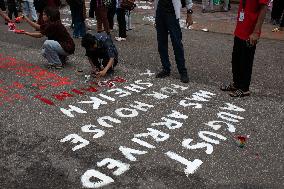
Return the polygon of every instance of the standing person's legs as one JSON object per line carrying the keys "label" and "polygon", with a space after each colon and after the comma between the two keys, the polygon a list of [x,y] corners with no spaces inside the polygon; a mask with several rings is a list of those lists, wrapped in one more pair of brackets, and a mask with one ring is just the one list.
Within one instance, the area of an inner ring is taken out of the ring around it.
{"label": "standing person's legs", "polygon": [[0,0],[0,8],[2,11],[6,11],[6,7],[5,2],[4,0]]}
{"label": "standing person's legs", "polygon": [[168,29],[167,20],[166,22],[167,17],[165,13],[161,12],[163,11],[159,9],[157,9],[155,22],[156,24],[157,38],[158,46],[158,50],[160,57],[163,69],[161,73],[157,74],[156,77],[165,77],[169,75],[171,70],[171,65],[169,60],[168,49]]}
{"label": "standing person's legs", "polygon": [[91,0],[90,3],[89,16],[90,18],[94,18],[95,2],[95,0]]}
{"label": "standing person's legs", "polygon": [[273,24],[278,24],[281,16],[282,12],[280,14],[280,9],[281,1],[283,0],[273,0],[273,5],[271,14],[271,18],[273,22]]}
{"label": "standing person's legs", "polygon": [[179,73],[182,76],[187,76],[187,70],[185,66],[184,50],[182,42],[182,33],[178,19],[176,19],[175,15],[169,15],[167,19],[167,23],[173,47],[175,58],[175,59]]}
{"label": "standing person's legs", "polygon": [[65,56],[67,56],[68,55],[57,41],[51,40],[46,40],[43,45],[42,48],[42,55],[46,58],[50,65],[51,64],[60,65],[62,64],[59,57],[60,55]]}
{"label": "standing person's legs", "polygon": [[11,20],[14,13],[15,18],[19,17],[18,16],[18,12],[16,6],[16,4],[12,4],[8,5],[8,15]]}
{"label": "standing person's legs", "polygon": [[241,72],[240,65],[241,57],[244,56],[243,53],[243,49],[244,47],[242,43],[242,40],[237,37],[234,38],[234,43],[232,55],[232,68],[233,80],[233,84],[235,88],[240,88],[240,80]]}
{"label": "standing person's legs", "polygon": [[10,5],[8,5],[8,16],[10,19],[11,21],[12,19],[13,11],[14,11],[12,6]]}
{"label": "standing person's legs", "polygon": [[103,26],[102,28],[103,23],[102,18],[102,14],[101,16],[102,13],[100,8],[95,8],[95,14],[97,22],[97,33],[99,33],[103,31]]}
{"label": "standing person's legs", "polygon": [[14,4],[13,7],[13,12],[16,19],[18,16],[18,12],[16,4]]}
{"label": "standing person's legs", "polygon": [[33,21],[37,21],[38,19],[38,17],[35,9],[34,4],[33,2],[28,2],[29,6],[29,10],[31,14]]}
{"label": "standing person's legs", "polygon": [[101,9],[101,16],[102,22],[104,29],[107,34],[110,34],[109,24],[107,16],[107,10],[108,12],[107,8],[103,7]]}
{"label": "standing person's legs", "polygon": [[279,29],[280,31],[284,31],[284,12],[283,10],[282,18],[280,24],[280,28]]}
{"label": "standing person's legs", "polygon": [[108,19],[109,25],[110,30],[113,30],[114,24],[114,18],[116,10],[116,7],[111,7],[113,8],[109,8],[108,11],[107,15]]}
{"label": "standing person's legs", "polygon": [[23,10],[23,14],[25,17],[29,17],[29,3],[27,1],[23,1],[22,4]]}
{"label": "standing person's legs", "polygon": [[119,27],[119,37],[124,38],[126,38],[126,27],[125,14],[125,10],[121,8],[118,8],[117,11],[117,19]]}
{"label": "standing person's legs", "polygon": [[80,21],[79,28],[79,35],[80,37],[84,37],[86,34],[86,26],[84,21],[82,21],[81,23]]}
{"label": "standing person's legs", "polygon": [[[242,55],[239,63],[240,65],[240,71],[241,69],[240,76],[240,80],[239,87],[243,92],[249,91],[249,88],[251,81],[252,70],[256,46],[250,47],[244,45],[243,50],[243,57]],[[248,43],[245,41],[241,42],[244,43]]]}

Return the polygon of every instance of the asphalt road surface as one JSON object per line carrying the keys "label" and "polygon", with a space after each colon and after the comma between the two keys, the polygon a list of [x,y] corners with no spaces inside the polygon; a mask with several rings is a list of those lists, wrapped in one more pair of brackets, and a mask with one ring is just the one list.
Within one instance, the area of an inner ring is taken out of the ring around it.
{"label": "asphalt road surface", "polygon": [[[170,52],[173,68],[171,76],[165,79],[155,79],[154,74],[161,68],[157,49],[155,29],[149,24],[143,24],[142,15],[134,14],[135,29],[129,32],[126,42],[116,43],[119,51],[119,62],[114,74],[99,81],[93,78],[89,79],[90,67],[80,46],[80,40],[76,39],[76,53],[70,57],[67,65],[61,70],[51,70],[46,68],[47,61],[40,56],[41,46],[45,39],[35,39],[8,31],[7,27],[1,20],[0,31],[0,147],[0,189],[50,189],[107,188],[158,188],[181,189],[185,188],[248,189],[284,189],[283,176],[283,133],[284,105],[283,101],[284,83],[283,65],[284,55],[283,41],[262,39],[256,51],[250,97],[233,99],[219,89],[220,83],[231,81],[231,66],[230,62],[233,42],[233,35],[189,30],[183,30],[183,40],[187,65],[191,82],[186,84],[180,83],[171,47]],[[28,31],[34,31],[24,23],[17,26]],[[70,15],[65,11],[62,18],[67,20]],[[89,20],[89,25],[95,29],[95,21]],[[114,30],[113,37],[118,32]]]}

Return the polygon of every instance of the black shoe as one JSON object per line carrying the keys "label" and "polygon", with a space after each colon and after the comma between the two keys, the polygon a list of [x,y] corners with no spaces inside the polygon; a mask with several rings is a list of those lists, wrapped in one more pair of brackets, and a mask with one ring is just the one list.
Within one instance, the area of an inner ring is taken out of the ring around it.
{"label": "black shoe", "polygon": [[170,71],[163,70],[161,71],[157,74],[156,75],[155,77],[158,78],[164,78],[170,76]]}
{"label": "black shoe", "polygon": [[188,73],[183,73],[185,74],[181,74],[180,77],[180,81],[184,83],[188,83],[189,82],[189,78],[187,74]]}

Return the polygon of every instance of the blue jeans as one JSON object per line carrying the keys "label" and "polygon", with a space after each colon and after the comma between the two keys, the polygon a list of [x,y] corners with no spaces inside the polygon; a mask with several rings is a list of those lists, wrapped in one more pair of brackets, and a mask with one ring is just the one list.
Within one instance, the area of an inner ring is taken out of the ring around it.
{"label": "blue jeans", "polygon": [[58,42],[53,40],[46,40],[43,45],[42,48],[42,53],[43,57],[45,57],[49,63],[50,64],[58,64],[60,65],[62,63],[59,57],[61,56],[65,56],[69,55],[68,53],[64,51],[64,50]]}
{"label": "blue jeans", "polygon": [[23,1],[23,10],[24,16],[28,17],[29,15],[30,14],[31,14],[33,21],[37,21],[38,19],[38,17],[35,9],[34,4],[33,2]]}
{"label": "blue jeans", "polygon": [[169,60],[168,49],[168,34],[170,34],[170,36],[174,52],[176,62],[178,70],[180,74],[184,74],[188,72],[185,66],[184,50],[182,42],[182,34],[178,18],[177,20],[175,14],[171,14],[167,13],[163,10],[161,10],[158,6],[156,13],[156,20],[155,18],[156,25],[157,37],[158,45],[158,49],[160,56],[161,62],[164,70],[168,72],[172,71],[171,70],[171,65]]}
{"label": "blue jeans", "polygon": [[78,37],[84,37],[86,33],[86,29],[85,22],[79,22],[75,21],[74,24],[74,26],[73,37],[77,38]]}

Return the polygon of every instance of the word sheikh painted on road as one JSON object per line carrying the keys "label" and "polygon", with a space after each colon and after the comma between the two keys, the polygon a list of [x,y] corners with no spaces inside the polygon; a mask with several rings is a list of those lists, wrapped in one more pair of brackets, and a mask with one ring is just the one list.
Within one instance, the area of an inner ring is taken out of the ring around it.
{"label": "word sheikh painted on road", "polygon": [[[150,123],[151,127],[147,128],[145,132],[141,133],[135,134],[131,141],[146,149],[135,149],[120,145],[119,150],[124,157],[129,161],[129,163],[114,159],[109,157],[97,162],[97,167],[101,167],[105,166],[110,170],[114,169],[113,174],[115,177],[121,175],[130,169],[130,162],[138,161],[136,157],[146,154],[152,149],[156,148],[155,144],[146,142],[142,139],[152,138],[155,143],[165,142],[170,136],[167,132],[181,128],[189,116],[184,113],[173,109],[169,111],[167,115],[162,117],[160,122],[156,122]],[[102,127],[100,128],[95,125],[85,125],[81,127],[82,132],[92,133],[94,139],[100,138],[106,134],[103,128],[111,128],[118,124],[122,123],[122,119],[133,118],[142,113],[145,113],[156,106],[153,104],[149,104],[139,101],[135,101],[124,107],[114,110],[117,117],[105,116],[97,118],[97,122]],[[203,124],[216,131],[219,130],[222,126],[226,126],[226,129],[230,132],[235,132],[235,128],[234,124],[245,118],[233,113],[246,111],[244,109],[229,103],[225,103],[217,114],[217,117],[221,120],[214,120]],[[226,137],[217,133],[209,131],[198,131],[198,137],[204,141],[192,145],[193,139],[189,138],[184,139],[181,144],[185,149],[192,150],[201,149],[205,148],[205,154],[213,154],[213,144],[218,145],[221,140],[226,140]],[[92,188],[98,188],[113,183],[114,179],[110,176],[103,173],[95,169],[88,169],[81,177],[81,182],[83,187]],[[195,109],[202,109],[204,104],[214,97],[214,93],[203,90],[199,90],[190,96],[183,99],[178,102],[178,106],[183,107],[188,113],[188,108]],[[139,93],[154,85],[149,82],[145,82],[138,80],[126,87],[107,90],[106,93],[111,93],[120,98],[130,96],[132,92]],[[184,165],[185,167],[184,171],[186,175],[192,174],[202,165],[203,161],[199,159],[190,160],[173,151],[166,151],[165,156]],[[170,86],[161,88],[160,91],[154,91],[150,93],[142,94],[155,99],[159,102],[170,97],[168,95],[174,95],[189,88],[188,87],[172,84]],[[78,102],[81,104],[91,104],[95,110],[108,103],[116,101],[115,97],[104,94],[98,94],[100,98],[96,97],[90,97],[91,101],[86,101]],[[69,134],[60,141],[64,143],[70,141],[77,145],[71,149],[75,151],[87,146],[90,142],[77,134]],[[74,118],[77,114],[73,113],[84,114],[88,112],[76,106],[69,105],[69,109],[60,109],[66,116]],[[157,130],[162,127],[163,130]]]}

